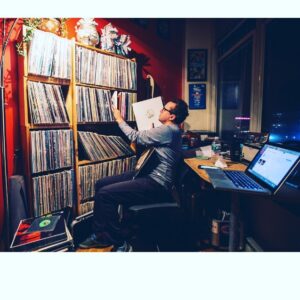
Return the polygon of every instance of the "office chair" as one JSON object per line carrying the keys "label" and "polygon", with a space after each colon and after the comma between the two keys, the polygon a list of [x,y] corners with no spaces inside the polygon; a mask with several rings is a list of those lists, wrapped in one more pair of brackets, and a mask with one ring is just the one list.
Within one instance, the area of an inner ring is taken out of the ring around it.
{"label": "office chair", "polygon": [[169,199],[165,199],[166,201],[156,203],[130,206],[125,209],[123,208],[124,219],[126,223],[125,227],[129,227],[131,233],[127,238],[128,243],[133,246],[133,251],[183,251],[190,250],[186,238],[188,235],[186,231],[185,212],[183,207],[184,189],[184,179],[189,169],[185,165],[183,159],[182,159],[179,164],[176,175],[176,182],[172,189],[172,192]]}

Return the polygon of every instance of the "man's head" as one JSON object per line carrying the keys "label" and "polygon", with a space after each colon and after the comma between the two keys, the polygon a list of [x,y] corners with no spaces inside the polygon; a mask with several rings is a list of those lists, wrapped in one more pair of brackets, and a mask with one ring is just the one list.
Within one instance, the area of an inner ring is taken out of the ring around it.
{"label": "man's head", "polygon": [[185,101],[184,101],[180,99],[176,99],[169,101],[162,109],[160,113],[159,120],[161,122],[164,124],[167,124],[171,122],[177,124],[181,124],[186,118],[189,114],[188,111],[188,107]]}

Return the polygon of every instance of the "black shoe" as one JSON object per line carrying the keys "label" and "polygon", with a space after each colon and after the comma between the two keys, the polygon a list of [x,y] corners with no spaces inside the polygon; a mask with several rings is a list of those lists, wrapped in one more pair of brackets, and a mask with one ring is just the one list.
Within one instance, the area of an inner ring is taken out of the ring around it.
{"label": "black shoe", "polygon": [[94,234],[92,234],[85,240],[79,244],[79,247],[84,249],[93,248],[106,248],[112,246],[111,244],[106,244],[98,240],[96,235]]}
{"label": "black shoe", "polygon": [[113,250],[115,252],[133,252],[133,248],[132,247],[129,243],[125,241],[123,244],[124,245],[118,246],[117,247],[115,246]]}

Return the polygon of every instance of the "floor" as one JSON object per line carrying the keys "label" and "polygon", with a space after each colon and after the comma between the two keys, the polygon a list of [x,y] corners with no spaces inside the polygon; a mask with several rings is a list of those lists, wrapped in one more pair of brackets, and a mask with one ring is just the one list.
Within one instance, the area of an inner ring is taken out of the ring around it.
{"label": "floor", "polygon": [[[201,247],[199,244],[198,250],[192,251],[195,252],[223,252],[227,250],[220,250],[210,245],[210,243],[206,240],[205,240],[201,242]],[[111,252],[113,247],[111,245],[110,247],[99,249],[99,248],[81,249],[79,248],[74,251],[77,252]]]}
{"label": "floor", "polygon": [[82,249],[79,248],[75,251],[78,252],[111,252],[111,251],[113,247],[111,246],[109,247],[100,249],[98,248]]}

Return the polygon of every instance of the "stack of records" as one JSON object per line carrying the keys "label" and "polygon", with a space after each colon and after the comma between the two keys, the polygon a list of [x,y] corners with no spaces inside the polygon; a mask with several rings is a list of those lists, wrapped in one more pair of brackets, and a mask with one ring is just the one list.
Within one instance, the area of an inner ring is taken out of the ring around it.
{"label": "stack of records", "polygon": [[54,251],[70,251],[73,247],[73,240],[71,235],[68,229],[62,212],[57,212],[36,218],[32,218],[26,219],[21,220],[10,247],[11,251],[22,252],[29,251],[27,252],[35,251],[39,252]]}

